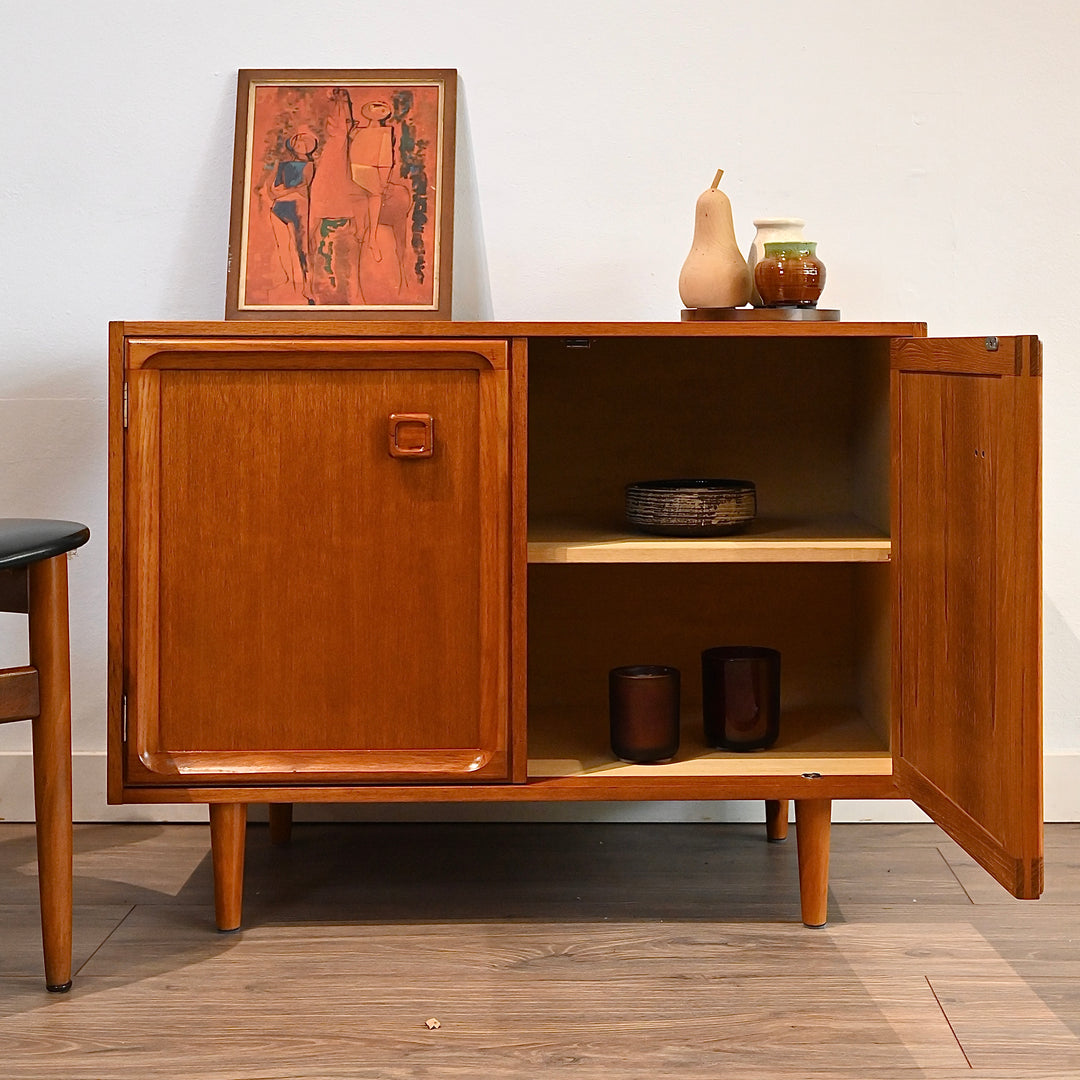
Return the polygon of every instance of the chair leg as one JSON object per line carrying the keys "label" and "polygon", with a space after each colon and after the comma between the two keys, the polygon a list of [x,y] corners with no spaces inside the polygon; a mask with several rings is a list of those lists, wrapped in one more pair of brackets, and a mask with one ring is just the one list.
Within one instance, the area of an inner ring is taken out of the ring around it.
{"label": "chair leg", "polygon": [[71,769],[70,672],[66,554],[29,565],[29,660],[39,673],[40,714],[32,721],[37,847],[44,960],[47,990],[64,993],[71,988],[73,842]]}

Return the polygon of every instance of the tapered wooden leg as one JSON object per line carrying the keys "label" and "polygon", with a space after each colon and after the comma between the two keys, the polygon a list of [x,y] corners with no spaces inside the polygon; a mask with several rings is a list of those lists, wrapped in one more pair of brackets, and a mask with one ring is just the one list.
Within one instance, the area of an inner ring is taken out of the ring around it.
{"label": "tapered wooden leg", "polygon": [[827,917],[831,800],[797,800],[795,802],[795,812],[802,920],[807,927],[820,928],[826,925]]}
{"label": "tapered wooden leg", "polygon": [[786,841],[788,833],[789,800],[765,800],[765,810],[767,838],[769,842],[776,843]]}
{"label": "tapered wooden leg", "polygon": [[37,848],[44,963],[47,989],[52,992],[66,992],[71,986],[73,844],[71,767],[70,672],[68,622],[67,571],[66,554],[29,565],[29,663],[38,670],[40,710],[32,724]]}
{"label": "tapered wooden leg", "polygon": [[276,846],[285,846],[290,843],[293,817],[293,803],[272,803],[268,805],[269,825],[269,831],[271,843]]}
{"label": "tapered wooden leg", "polygon": [[240,927],[242,915],[243,877],[247,805],[242,803],[213,803],[209,806],[214,887],[216,924],[220,931],[233,931]]}

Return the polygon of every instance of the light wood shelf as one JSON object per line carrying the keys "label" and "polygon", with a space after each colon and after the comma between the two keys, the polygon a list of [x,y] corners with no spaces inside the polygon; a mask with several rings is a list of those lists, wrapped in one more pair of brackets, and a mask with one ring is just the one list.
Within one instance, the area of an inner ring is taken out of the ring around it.
{"label": "light wood shelf", "polygon": [[670,762],[659,764],[629,764],[613,758],[609,744],[607,718],[588,714],[585,710],[566,709],[530,715],[528,775],[530,779],[571,776],[624,777],[665,777],[800,776],[805,773],[819,773],[823,776],[888,776],[892,774],[892,754],[881,736],[854,710],[826,709],[795,710],[782,714],[780,739],[770,750],[740,753],[709,748],[704,741],[700,710],[684,709],[679,755]]}
{"label": "light wood shelf", "polygon": [[529,563],[701,563],[750,562],[888,562],[892,556],[889,536],[855,517],[804,521],[758,518],[746,532],[731,536],[709,539],[668,538],[570,521],[541,521],[529,524],[528,559]]}

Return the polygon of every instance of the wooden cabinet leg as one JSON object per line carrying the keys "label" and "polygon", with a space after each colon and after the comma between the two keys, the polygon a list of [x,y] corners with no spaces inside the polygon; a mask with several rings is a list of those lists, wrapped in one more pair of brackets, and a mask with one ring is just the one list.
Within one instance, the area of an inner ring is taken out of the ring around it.
{"label": "wooden cabinet leg", "polygon": [[219,931],[233,931],[240,927],[242,914],[243,874],[247,807],[244,803],[213,803],[209,806],[216,920]]}
{"label": "wooden cabinet leg", "polygon": [[270,803],[268,807],[269,831],[271,843],[276,846],[285,846],[290,843],[293,817],[293,803]]}
{"label": "wooden cabinet leg", "polygon": [[71,988],[73,842],[71,770],[71,740],[67,568],[65,554],[29,566],[29,660],[39,673],[39,715],[32,720],[33,760],[39,888],[44,961],[47,990],[64,993]]}
{"label": "wooden cabinet leg", "polygon": [[789,800],[765,800],[765,807],[767,840],[776,843],[786,841],[788,833]]}
{"label": "wooden cabinet leg", "polygon": [[797,800],[795,802],[795,812],[802,920],[807,927],[820,928],[826,925],[827,918],[831,800]]}

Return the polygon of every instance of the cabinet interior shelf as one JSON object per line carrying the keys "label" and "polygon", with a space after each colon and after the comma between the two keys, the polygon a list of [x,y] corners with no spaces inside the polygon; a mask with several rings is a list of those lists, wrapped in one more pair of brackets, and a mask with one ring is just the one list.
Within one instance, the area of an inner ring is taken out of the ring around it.
{"label": "cabinet interior shelf", "polygon": [[889,536],[856,517],[796,521],[791,519],[759,518],[743,534],[707,539],[668,538],[632,532],[624,527],[600,527],[586,523],[566,521],[540,521],[529,524],[528,555],[529,563],[828,562],[888,562],[892,556]]}
{"label": "cabinet interior shelf", "polygon": [[659,764],[631,764],[614,759],[609,745],[607,719],[580,709],[545,710],[540,716],[530,716],[528,772],[530,779],[570,776],[639,777],[708,777],[800,775],[811,771],[826,776],[887,776],[892,774],[892,756],[886,742],[856,710],[830,709],[807,709],[784,711],[781,720],[781,733],[777,743],[767,751],[741,753],[714,749],[705,745],[700,710],[684,709],[679,753],[672,761]]}

